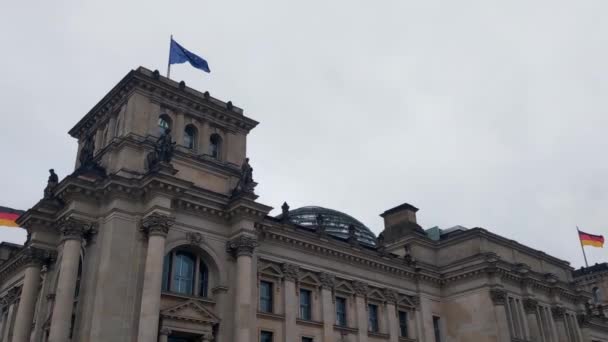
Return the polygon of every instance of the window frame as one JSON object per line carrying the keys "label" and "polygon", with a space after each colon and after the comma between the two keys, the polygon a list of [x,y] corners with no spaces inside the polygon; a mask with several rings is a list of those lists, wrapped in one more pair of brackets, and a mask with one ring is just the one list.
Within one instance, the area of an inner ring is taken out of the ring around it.
{"label": "window frame", "polygon": [[259,341],[262,342],[266,342],[266,340],[263,340],[263,336],[266,334],[268,334],[270,339],[270,342],[274,342],[274,333],[273,331],[265,330],[260,330],[259,337]]}
{"label": "window frame", "polygon": [[[404,310],[398,310],[399,335],[401,337],[408,338],[409,336],[409,329],[408,325],[409,317],[409,312]],[[406,320],[402,321],[402,319],[402,313]]]}
{"label": "window frame", "polygon": [[[313,305],[313,293],[311,289],[305,288],[299,288],[299,319],[307,321],[312,321],[313,315],[312,307]],[[302,299],[304,298],[303,294],[307,294],[305,295],[308,296],[308,303],[302,303]],[[305,312],[302,310],[308,310]]]}
{"label": "window frame", "polygon": [[[162,135],[168,129],[172,129],[172,122],[171,118],[168,114],[164,113],[161,113],[158,117],[158,119],[156,123],[156,126],[158,130],[159,135]],[[161,125],[162,121],[166,123],[166,127],[163,127],[163,125]]]}
{"label": "window frame", "polygon": [[[198,131],[196,127],[192,124],[187,124],[184,128],[184,132],[182,144],[188,149],[194,151],[198,150],[197,149],[197,143]],[[188,144],[188,139],[190,139]]]}
{"label": "window frame", "polygon": [[[167,253],[163,258],[162,282],[161,289],[162,292],[180,295],[204,298],[208,298],[209,280],[209,267],[204,257],[202,257],[199,253],[188,248],[183,248],[183,246],[178,246]],[[181,292],[175,290],[175,275],[177,259],[176,257],[178,253],[187,254],[193,259],[192,276],[190,288],[190,292]]]}
{"label": "window frame", "polygon": [[379,311],[379,305],[378,305],[374,303],[368,303],[367,307],[368,311],[368,332],[374,333],[378,333],[380,332]]}
{"label": "window frame", "polygon": [[[340,327],[348,327],[348,300],[346,297],[340,296],[335,296],[335,324]],[[341,299],[344,305],[343,316],[343,324],[341,324],[339,317],[340,317],[338,309],[338,303]]]}
{"label": "window frame", "polygon": [[218,160],[222,160],[223,144],[223,137],[218,133],[212,133],[209,137],[209,155],[213,158]]}
{"label": "window frame", "polygon": [[[265,279],[260,279],[259,283],[258,296],[258,311],[264,313],[274,313],[274,305],[275,299],[274,301],[275,282]],[[263,284],[267,284],[269,289],[268,294],[268,298],[264,298],[262,290]],[[266,301],[268,309],[262,304]]]}

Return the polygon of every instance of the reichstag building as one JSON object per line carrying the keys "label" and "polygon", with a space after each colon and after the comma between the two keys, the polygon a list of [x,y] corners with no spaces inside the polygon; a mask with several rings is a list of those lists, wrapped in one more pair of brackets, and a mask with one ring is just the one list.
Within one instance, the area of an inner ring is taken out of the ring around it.
{"label": "reichstag building", "polygon": [[385,225],[378,237],[356,218],[356,214],[313,206],[291,209],[287,203],[274,203],[282,214],[270,217],[271,207],[256,200],[254,175],[246,153],[248,133],[259,124],[230,102],[224,102],[141,67],[129,73],[68,132],[78,143],[75,172],[60,179],[52,172],[40,199],[17,220],[29,232],[25,245],[0,244],[0,341],[5,342],[358,342],[525,342],[565,342],[608,341],[608,322],[604,307],[608,293],[608,264],[576,270],[567,262],[481,228],[423,229],[416,219],[418,208],[405,202],[381,213]]}

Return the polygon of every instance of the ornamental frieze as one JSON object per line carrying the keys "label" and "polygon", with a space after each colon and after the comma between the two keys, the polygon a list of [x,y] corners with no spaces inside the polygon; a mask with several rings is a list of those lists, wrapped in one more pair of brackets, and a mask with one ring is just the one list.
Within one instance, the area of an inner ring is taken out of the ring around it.
{"label": "ornamental frieze", "polygon": [[332,289],[335,287],[336,283],[336,279],[334,275],[329,273],[323,272],[319,274],[319,278],[321,283],[321,287],[327,289]]}
{"label": "ornamental frieze", "polygon": [[353,281],[352,284],[354,290],[356,295],[364,297],[367,296],[368,292],[368,286],[366,283],[359,281]]}
{"label": "ornamental frieze", "polygon": [[285,280],[296,282],[299,279],[300,271],[298,266],[293,264],[288,263],[284,263],[281,265],[281,269]]}
{"label": "ornamental frieze", "polygon": [[398,302],[398,294],[396,290],[384,288],[383,294],[387,301],[391,303],[395,303]]}

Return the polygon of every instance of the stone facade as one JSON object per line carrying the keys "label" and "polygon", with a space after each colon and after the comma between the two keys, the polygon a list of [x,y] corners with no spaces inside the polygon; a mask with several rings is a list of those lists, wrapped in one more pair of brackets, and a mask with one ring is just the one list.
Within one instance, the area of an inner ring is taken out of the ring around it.
{"label": "stone facade", "polygon": [[[141,67],[124,77],[69,133],[80,143],[75,172],[52,186],[52,190],[18,220],[29,232],[25,246],[1,245],[0,284],[0,342],[86,342],[255,341],[306,342],[493,341],[524,341],[563,342],[608,341],[608,323],[598,293],[608,291],[604,269],[575,271],[566,262],[479,228],[453,231],[431,240],[416,221],[416,207],[406,204],[384,211],[385,230],[374,244],[362,243],[352,224],[344,236],[329,234],[321,222],[316,229],[290,222],[286,204],[281,218],[269,217],[270,207],[256,201],[252,171],[246,160],[246,136],[258,123],[244,115],[241,109],[161,76]],[[171,133],[161,137],[165,128],[171,128]],[[149,159],[155,152],[163,158]]]}

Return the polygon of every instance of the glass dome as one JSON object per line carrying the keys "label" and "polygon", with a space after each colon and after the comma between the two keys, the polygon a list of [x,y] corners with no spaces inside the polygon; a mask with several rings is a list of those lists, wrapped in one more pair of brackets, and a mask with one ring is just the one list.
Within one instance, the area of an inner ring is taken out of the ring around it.
{"label": "glass dome", "polygon": [[[328,235],[329,234],[344,239],[348,238],[348,229],[351,224],[356,228],[356,235],[359,242],[371,246],[376,246],[376,238],[373,232],[362,223],[349,215],[338,211],[316,206],[308,206],[289,211],[289,222],[313,229],[318,228],[317,216],[321,214],[322,224],[325,228]],[[281,218],[282,214],[276,217]]]}

